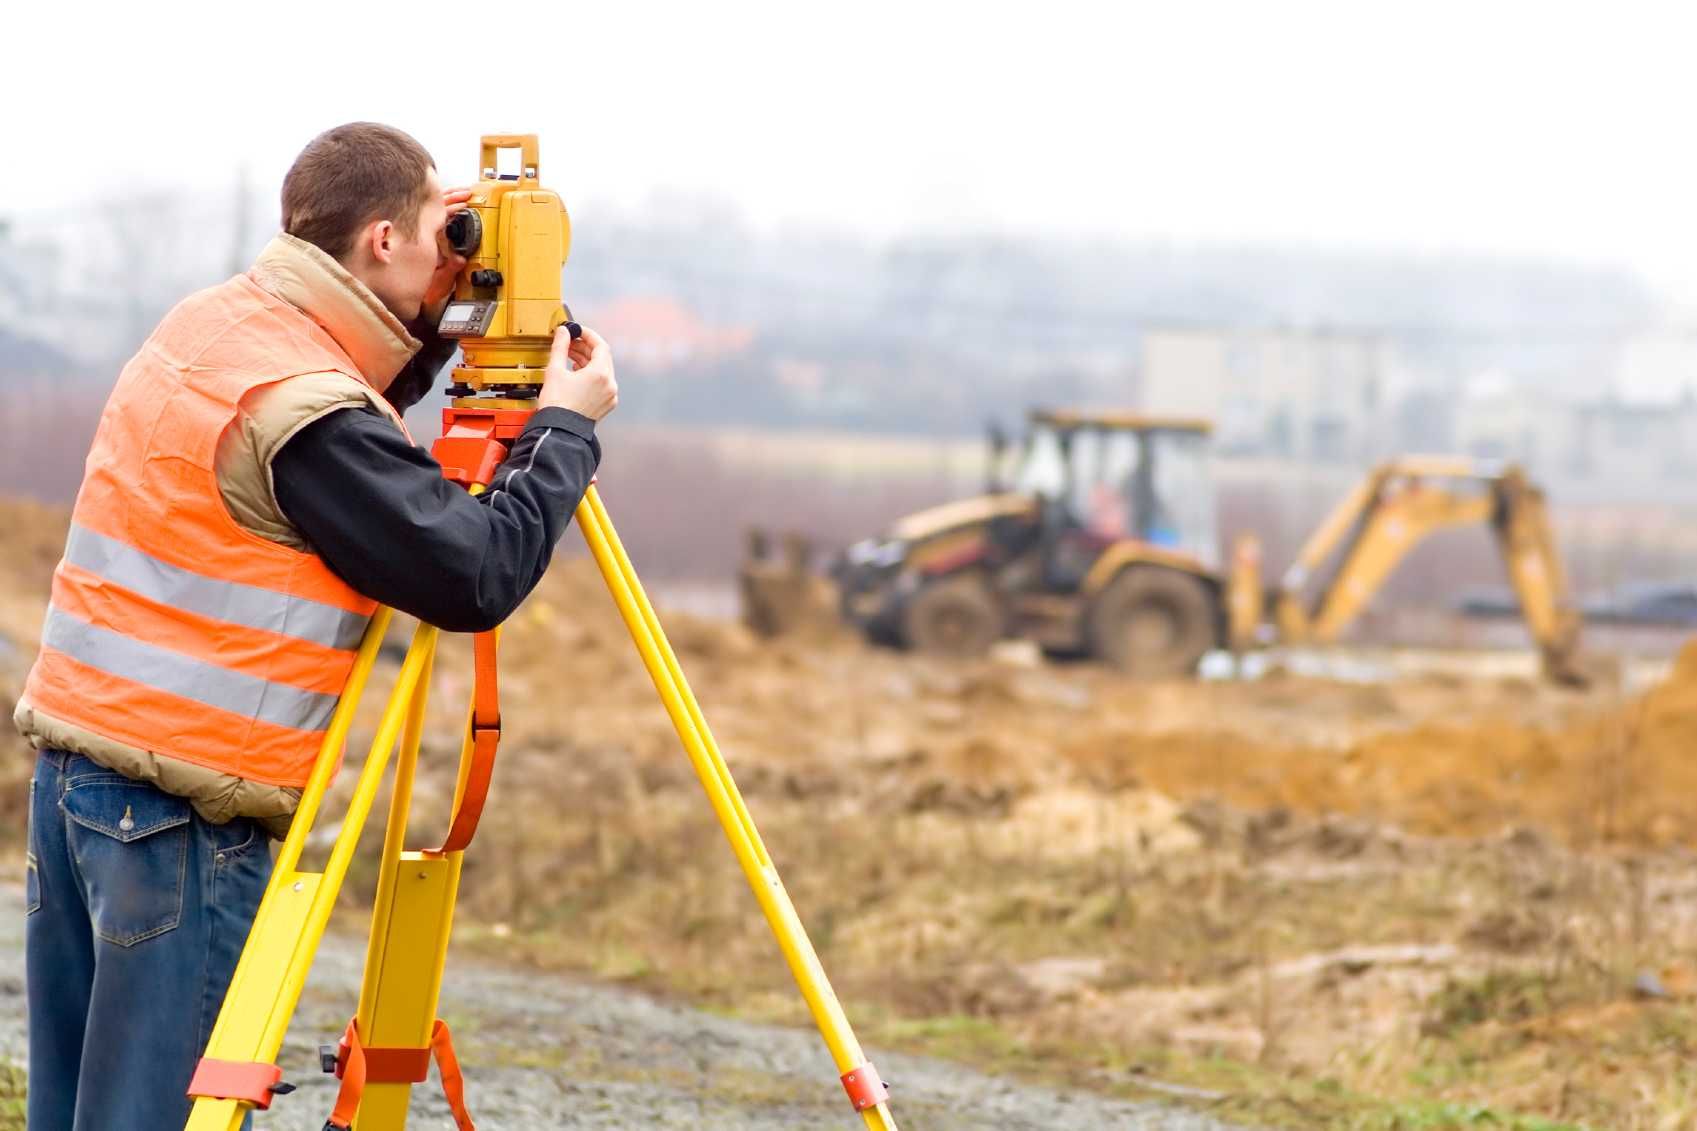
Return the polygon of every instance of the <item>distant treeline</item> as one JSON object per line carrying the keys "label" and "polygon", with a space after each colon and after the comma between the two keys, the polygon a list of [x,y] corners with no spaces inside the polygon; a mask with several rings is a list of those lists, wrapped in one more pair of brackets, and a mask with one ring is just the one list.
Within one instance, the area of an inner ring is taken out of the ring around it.
{"label": "distant treeline", "polygon": [[[1435,381],[1498,367],[1553,391],[1591,383],[1621,338],[1656,321],[1656,300],[1639,278],[1621,269],[1551,261],[1268,246],[1206,246],[992,234],[916,235],[880,240],[815,230],[761,231],[734,207],[678,197],[627,210],[588,207],[580,212],[565,283],[574,309],[588,322],[619,299],[662,297],[677,301],[712,325],[751,329],[753,345],[744,353],[668,364],[663,376],[624,356],[634,378],[623,412],[627,417],[685,423],[730,423],[956,434],[979,429],[987,415],[1012,416],[1033,401],[1124,403],[1135,394],[1141,333],[1157,326],[1288,327],[1381,335]],[[21,222],[0,239],[0,375],[57,376],[104,386],[160,314],[186,293],[223,278],[269,238],[269,204],[149,197],[107,201],[97,222],[32,229]],[[61,349],[95,365],[63,368],[51,355]],[[785,380],[800,367],[813,374],[808,381]]]}
{"label": "distant treeline", "polygon": [[[575,308],[592,321],[598,305],[634,295],[671,295],[713,323],[753,328],[755,346],[745,355],[672,368],[664,385],[632,387],[630,415],[688,422],[794,424],[927,433],[978,430],[988,415],[1013,416],[1032,402],[1126,403],[1135,396],[1141,335],[1153,326],[1284,327],[1378,335],[1423,372],[1454,381],[1492,367],[1533,378],[1549,389],[1592,383],[1622,338],[1655,323],[1657,302],[1640,279],[1625,270],[1557,262],[1269,247],[1217,247],[998,235],[919,235],[880,242],[809,232],[760,234],[729,209],[681,205],[580,226],[567,276]],[[799,361],[816,365],[824,391],[792,387],[781,375]]]}

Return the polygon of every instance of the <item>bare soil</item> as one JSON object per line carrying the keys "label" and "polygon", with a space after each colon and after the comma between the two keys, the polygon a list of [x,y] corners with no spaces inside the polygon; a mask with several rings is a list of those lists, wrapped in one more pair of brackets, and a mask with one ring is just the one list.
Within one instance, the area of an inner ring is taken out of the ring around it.
{"label": "bare soil", "polygon": [[[1369,685],[1275,673],[1251,682],[1136,684],[1090,665],[1040,665],[1016,650],[977,664],[944,664],[873,648],[829,631],[762,643],[734,624],[670,613],[666,625],[775,860],[863,1039],[1106,1093],[1165,1095],[1266,1126],[1374,1128],[1463,1126],[1665,1128],[1697,1123],[1696,1032],[1689,999],[1697,990],[1696,767],[1697,651],[1647,694],[1561,692],[1527,680],[1440,674]],[[564,557],[509,627],[504,644],[505,745],[489,820],[467,860],[457,939],[465,951],[619,983],[755,1021],[805,1025],[798,997],[592,565]],[[470,673],[462,641],[438,664],[419,820],[440,825]],[[40,537],[9,540],[0,564],[21,578],[0,608],[0,628],[27,657],[56,547],[52,515],[32,515]]]}

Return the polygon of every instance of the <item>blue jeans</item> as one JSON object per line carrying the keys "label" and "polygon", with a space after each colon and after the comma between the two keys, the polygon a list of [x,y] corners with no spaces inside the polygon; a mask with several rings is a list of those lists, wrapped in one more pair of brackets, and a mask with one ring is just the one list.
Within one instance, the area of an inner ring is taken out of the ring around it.
{"label": "blue jeans", "polygon": [[29,1021],[28,1127],[33,1131],[176,1131],[184,1126],[191,1106],[185,1091],[214,1024],[270,874],[269,838],[256,822],[241,817],[219,826],[204,821],[185,800],[106,769],[80,755],[48,749],[40,753],[31,787],[27,881],[26,974]]}

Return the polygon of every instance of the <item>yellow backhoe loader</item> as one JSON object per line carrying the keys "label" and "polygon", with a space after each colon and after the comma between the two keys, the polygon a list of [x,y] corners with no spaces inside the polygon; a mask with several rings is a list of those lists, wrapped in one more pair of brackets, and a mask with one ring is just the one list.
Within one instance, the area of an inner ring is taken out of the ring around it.
{"label": "yellow backhoe loader", "polygon": [[1580,682],[1577,654],[1579,624],[1553,540],[1542,494],[1517,468],[1444,457],[1402,458],[1378,467],[1333,509],[1275,588],[1264,589],[1255,540],[1240,540],[1228,569],[1219,560],[1208,422],[1124,413],[1036,411],[1008,480],[998,474],[1005,454],[994,444],[989,492],[898,520],[887,535],[852,545],[833,570],[843,616],[874,641],[940,654],[972,657],[1007,636],[1033,640],[1050,653],[1092,656],[1141,677],[1170,677],[1192,672],[1210,649],[1246,650],[1261,643],[1326,643],[1338,638],[1413,545],[1440,528],[1485,523],[1494,531],[1547,674],[1562,682]]}
{"label": "yellow backhoe loader", "polygon": [[[1292,642],[1332,642],[1360,612],[1410,550],[1431,533],[1449,527],[1487,525],[1492,530],[1531,637],[1539,649],[1545,675],[1558,682],[1576,685],[1586,682],[1579,660],[1580,614],[1570,594],[1543,495],[1519,467],[1442,456],[1400,458],[1377,467],[1347,495],[1313,533],[1272,594],[1272,613],[1277,639]],[[1234,616],[1232,631],[1240,648],[1249,626],[1261,620],[1250,593]],[[1256,551],[1250,542],[1244,556],[1254,558]],[[1332,565],[1321,584],[1314,580]]]}

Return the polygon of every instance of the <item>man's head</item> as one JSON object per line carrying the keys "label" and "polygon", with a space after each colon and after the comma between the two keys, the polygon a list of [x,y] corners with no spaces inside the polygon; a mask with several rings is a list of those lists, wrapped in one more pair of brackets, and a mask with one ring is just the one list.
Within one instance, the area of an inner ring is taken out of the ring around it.
{"label": "man's head", "polygon": [[336,259],[373,292],[402,321],[416,318],[441,256],[439,240],[447,215],[434,163],[421,145],[402,131],[381,124],[360,122],[336,127],[310,141],[284,178],[282,197],[283,231],[315,245]]}

